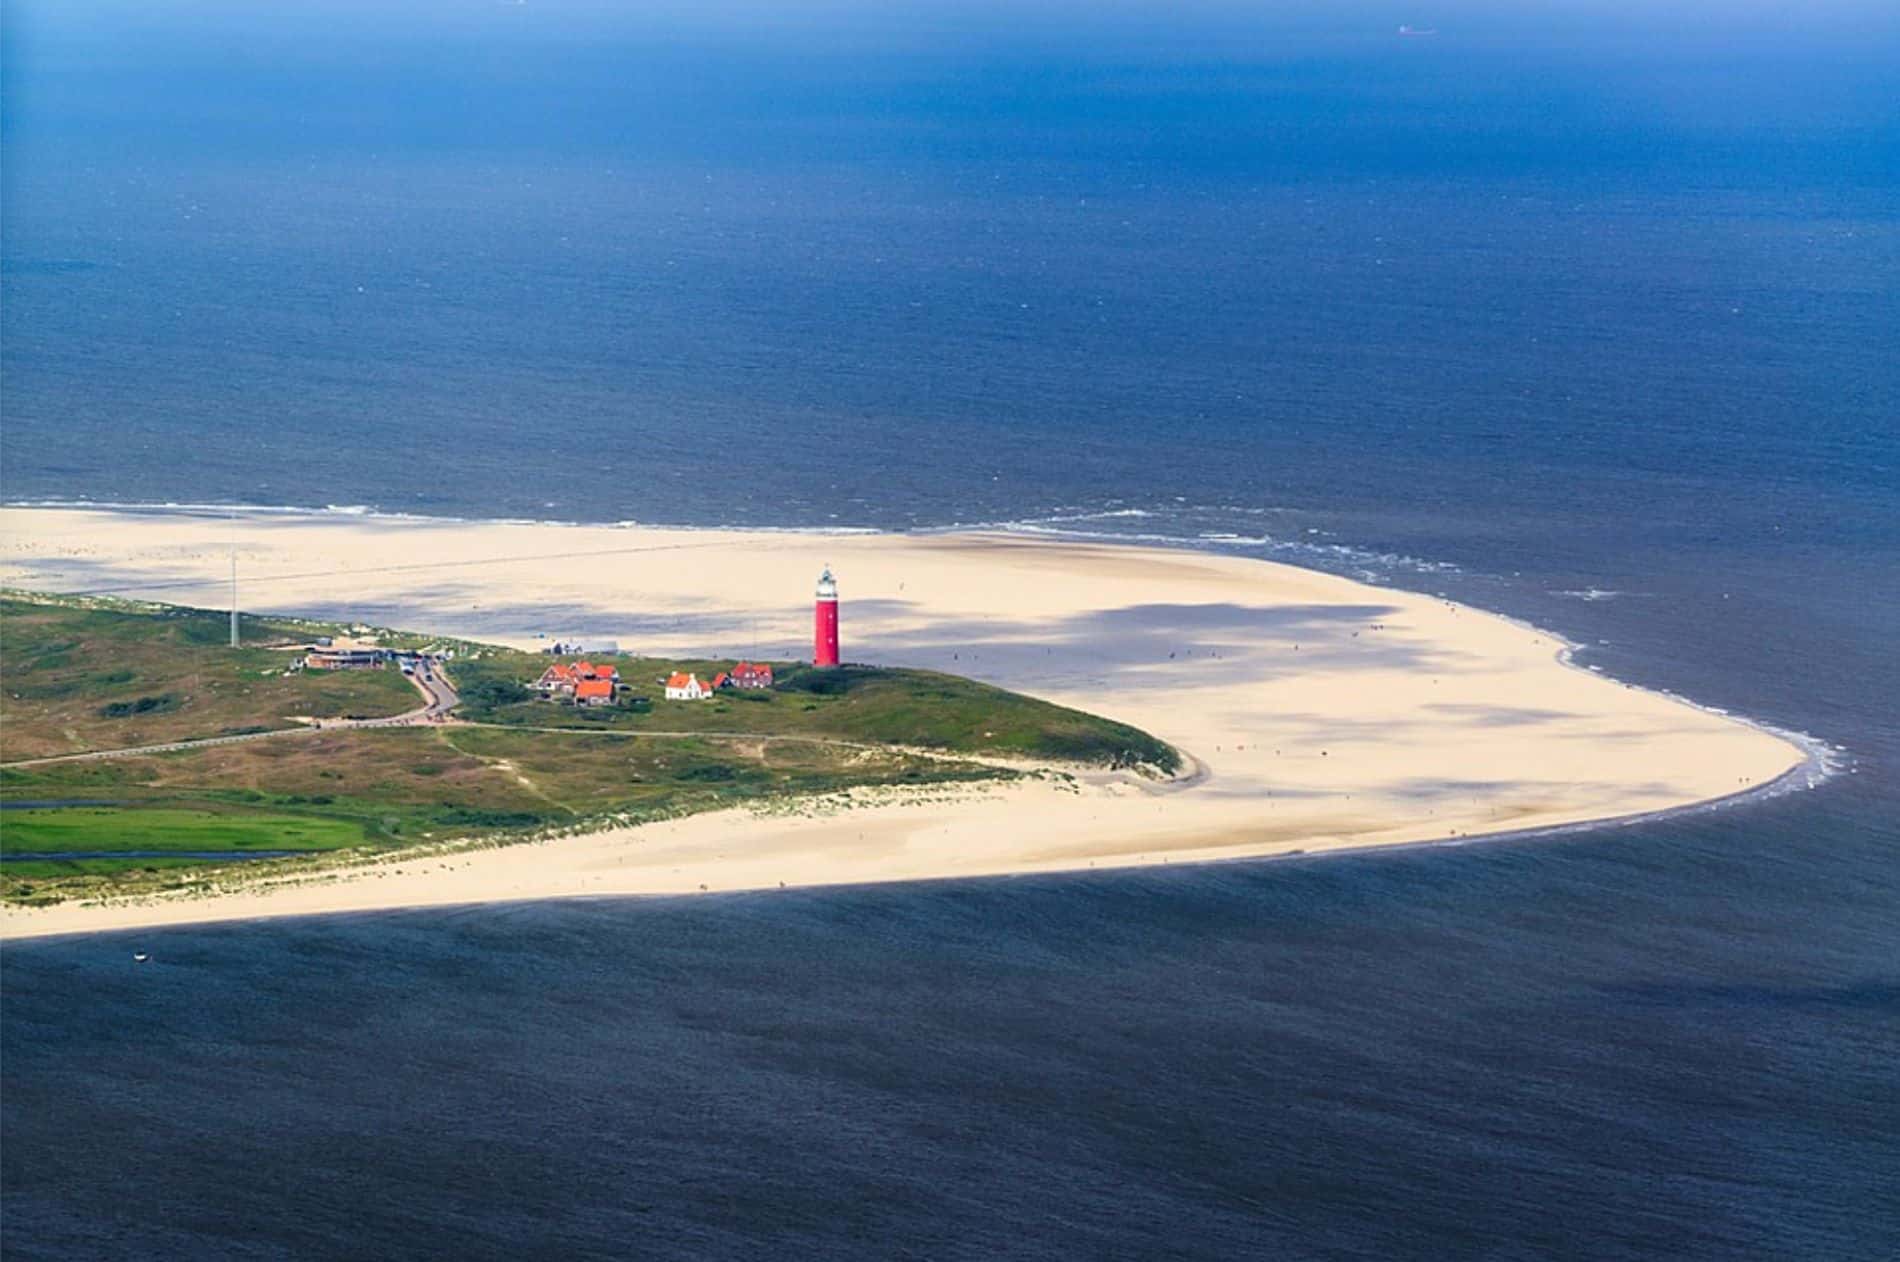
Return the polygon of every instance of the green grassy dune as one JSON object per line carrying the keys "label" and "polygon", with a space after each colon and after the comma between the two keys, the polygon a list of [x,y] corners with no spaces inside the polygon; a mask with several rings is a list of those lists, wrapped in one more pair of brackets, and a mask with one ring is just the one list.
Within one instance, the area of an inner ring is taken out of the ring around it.
{"label": "green grassy dune", "polygon": [[192,852],[263,850],[327,850],[363,843],[363,828],[347,820],[259,812],[220,814],[205,810],[76,807],[60,809],[31,809],[6,812],[0,854],[84,851],[90,853],[166,850]]}
{"label": "green grassy dune", "polygon": [[1111,768],[1148,768],[1171,774],[1178,766],[1178,754],[1170,746],[1133,727],[964,678],[928,671],[851,666],[822,670],[795,663],[773,663],[778,685],[769,691],[724,691],[711,701],[668,702],[660,681],[672,670],[693,671],[704,681],[733,666],[733,660],[666,661],[600,655],[589,660],[615,665],[632,692],[650,699],[651,705],[590,708],[552,704],[527,696],[517,685],[538,676],[553,658],[504,650],[485,650],[478,660],[456,664],[454,674],[464,693],[463,718],[510,725],[639,731],[737,732],[825,737],[982,756],[1065,762]]}
{"label": "green grassy dune", "polygon": [[[449,672],[465,696],[461,725],[294,731],[260,740],[160,753],[1,767],[0,824],[0,899],[31,903],[188,887],[314,859],[242,859],[247,852],[366,853],[414,845],[496,839],[611,820],[637,822],[752,802],[785,801],[862,786],[943,784],[1005,778],[1016,773],[971,759],[1009,758],[1172,771],[1176,752],[1137,729],[950,675],[853,667],[828,672],[779,663],[780,687],[694,703],[665,701],[658,679],[678,668],[709,676],[732,663],[608,657],[643,703],[588,710],[534,699],[524,690],[551,658],[466,643]],[[231,651],[222,613],[11,596],[0,600],[0,748],[5,762],[287,726],[282,715],[384,715],[414,708],[417,694],[397,671],[282,674],[289,654],[266,646],[325,633],[317,624],[246,619],[245,635],[259,646]],[[388,633],[385,643],[415,643],[421,638]],[[196,856],[231,856],[222,866]]]}
{"label": "green grassy dune", "polygon": [[145,610],[0,597],[0,762],[292,726],[288,716],[333,717],[397,713],[418,704],[417,694],[396,670],[284,674],[296,654],[268,646],[307,643],[313,625],[245,618],[241,627],[246,647],[234,652],[228,645],[228,614],[163,606]]}

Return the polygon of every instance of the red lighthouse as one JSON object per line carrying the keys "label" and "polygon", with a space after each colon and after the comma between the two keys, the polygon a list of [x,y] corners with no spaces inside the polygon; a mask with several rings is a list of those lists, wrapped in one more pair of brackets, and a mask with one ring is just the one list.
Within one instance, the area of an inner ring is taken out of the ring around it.
{"label": "red lighthouse", "polygon": [[818,667],[836,667],[839,663],[839,614],[836,584],[827,565],[822,574],[816,588],[814,649],[813,664]]}

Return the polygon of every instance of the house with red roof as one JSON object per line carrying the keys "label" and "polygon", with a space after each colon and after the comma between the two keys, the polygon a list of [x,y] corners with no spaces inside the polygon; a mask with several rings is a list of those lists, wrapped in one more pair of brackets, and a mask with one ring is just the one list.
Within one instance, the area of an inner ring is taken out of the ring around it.
{"label": "house with red roof", "polygon": [[[551,699],[580,699],[579,689],[585,684],[605,684],[606,696],[610,701],[619,679],[618,669],[610,665],[598,665],[583,660],[572,663],[555,663],[550,665],[530,687],[544,697]],[[586,695],[592,699],[602,696],[600,688],[591,688]],[[597,698],[589,703],[601,704]]]}
{"label": "house with red roof", "polygon": [[665,681],[665,697],[670,700],[709,700],[714,697],[717,685],[699,681],[694,673],[675,672]]}
{"label": "house with red roof", "polygon": [[580,680],[570,665],[557,663],[550,665],[530,687],[545,697],[572,697]]}
{"label": "house with red roof", "polygon": [[598,677],[579,681],[575,686],[574,695],[575,704],[591,706],[610,705],[614,703],[615,686],[612,680]]}
{"label": "house with red roof", "polygon": [[736,689],[766,689],[773,686],[773,671],[770,665],[742,661],[733,668],[728,678],[729,686]]}

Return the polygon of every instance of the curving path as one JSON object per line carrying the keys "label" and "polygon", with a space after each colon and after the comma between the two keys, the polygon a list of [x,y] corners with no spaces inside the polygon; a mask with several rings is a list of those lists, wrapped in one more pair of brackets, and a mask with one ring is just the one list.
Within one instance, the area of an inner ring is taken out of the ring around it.
{"label": "curving path", "polygon": [[1,768],[22,768],[54,764],[142,756],[340,730],[409,726],[443,722],[460,700],[456,690],[438,671],[408,677],[425,699],[422,707],[395,715],[372,718],[316,720],[301,726],[132,747],[49,756],[0,763]]}

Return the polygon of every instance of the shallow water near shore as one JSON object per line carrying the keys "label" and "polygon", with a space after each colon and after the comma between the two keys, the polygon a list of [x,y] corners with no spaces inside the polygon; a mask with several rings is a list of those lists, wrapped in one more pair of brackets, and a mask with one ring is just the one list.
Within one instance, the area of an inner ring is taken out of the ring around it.
{"label": "shallow water near shore", "polygon": [[[723,526],[1002,530],[1124,539],[1269,557],[1448,596],[1529,620],[1575,642],[1578,663],[1818,739],[1840,771],[1815,789],[1625,826],[1474,845],[1076,876],[359,915],[7,944],[0,956],[0,1190],[7,1257],[592,1256],[1887,1258],[1900,1227],[1900,654],[1900,164],[1891,117],[1892,48],[1831,9],[1791,36],[1756,39],[1743,12],[1666,76],[1626,47],[1623,19],[1545,31],[1477,5],[1433,40],[1394,41],[1389,14],[1347,4],[1306,30],[1204,30],[1219,58],[1105,26],[889,54],[886,37],[740,57],[717,39],[665,65],[638,20],[602,17],[581,63],[486,7],[456,59],[401,6],[378,12],[387,65],[313,27],[277,100],[240,67],[206,68],[206,33],[255,49],[237,9],[188,31],[158,15],[114,33],[15,4],[6,97],[3,498]],[[107,587],[71,557],[62,583]],[[591,103],[552,126],[548,100]]]}
{"label": "shallow water near shore", "polygon": [[1594,838],[1115,874],[645,901],[612,900],[338,917],[10,946],[4,1034],[9,1236],[25,1255],[325,1253],[337,1239],[375,1239],[386,1256],[549,1254],[754,1257],[759,1252],[1065,1257],[1121,1251],[1218,1259],[1258,1250],[1455,1257],[1494,1248],[1595,1257],[1878,1256],[1892,1237],[1891,1051],[1900,1034],[1888,912],[1897,891],[1865,882],[1876,846],[1816,842],[1792,798],[1759,807],[1747,840],[1714,816]]}

